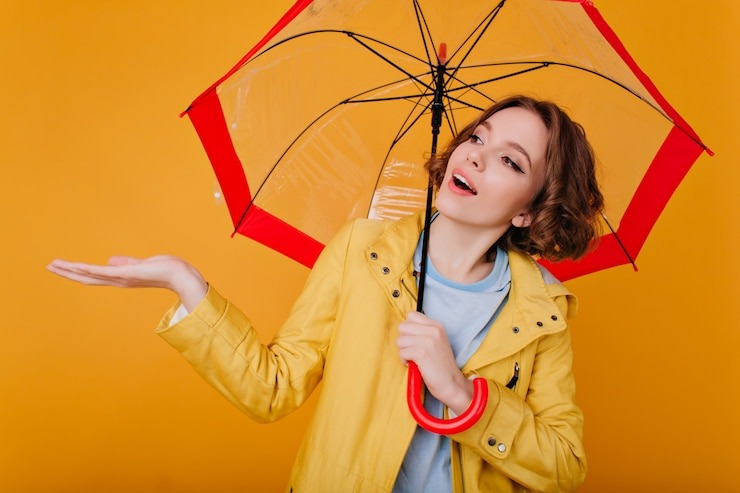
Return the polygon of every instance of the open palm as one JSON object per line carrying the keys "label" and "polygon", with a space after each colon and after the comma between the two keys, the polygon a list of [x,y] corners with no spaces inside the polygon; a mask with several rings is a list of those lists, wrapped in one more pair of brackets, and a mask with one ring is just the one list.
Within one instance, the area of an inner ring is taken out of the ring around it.
{"label": "open palm", "polygon": [[152,287],[169,289],[177,293],[183,303],[190,310],[204,297],[207,290],[207,285],[198,270],[184,260],[174,256],[166,255],[160,255],[142,259],[124,256],[117,256],[111,257],[106,265],[99,265],[55,259],[47,266],[48,270],[62,277],[87,285],[125,287]]}

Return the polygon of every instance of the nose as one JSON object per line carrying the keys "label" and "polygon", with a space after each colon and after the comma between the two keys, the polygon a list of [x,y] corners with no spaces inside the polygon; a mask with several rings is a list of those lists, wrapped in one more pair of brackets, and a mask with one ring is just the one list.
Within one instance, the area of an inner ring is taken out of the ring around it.
{"label": "nose", "polygon": [[484,165],[481,154],[479,153],[477,149],[473,149],[468,152],[467,161],[473,165],[476,169],[483,170]]}

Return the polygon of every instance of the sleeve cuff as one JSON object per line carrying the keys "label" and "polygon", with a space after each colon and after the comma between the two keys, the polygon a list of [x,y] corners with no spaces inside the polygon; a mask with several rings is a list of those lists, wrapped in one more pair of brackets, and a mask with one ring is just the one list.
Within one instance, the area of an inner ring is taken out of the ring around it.
{"label": "sleeve cuff", "polygon": [[215,327],[223,318],[229,302],[224,298],[209,284],[206,295],[192,312],[188,312],[185,308],[179,301],[169,308],[161,320],[156,328],[155,333],[162,334],[183,325],[192,325],[193,323],[211,328]]}
{"label": "sleeve cuff", "polygon": [[174,325],[184,318],[189,314],[188,310],[186,309],[184,305],[180,304],[174,312],[170,318],[168,327]]}

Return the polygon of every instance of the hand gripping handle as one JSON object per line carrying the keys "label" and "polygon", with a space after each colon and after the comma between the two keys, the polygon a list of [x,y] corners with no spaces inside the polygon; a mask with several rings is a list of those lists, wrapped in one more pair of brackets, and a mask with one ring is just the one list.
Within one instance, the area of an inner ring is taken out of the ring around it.
{"label": "hand gripping handle", "polygon": [[474,389],[473,398],[470,404],[463,414],[447,420],[434,417],[427,412],[422,403],[422,387],[423,383],[420,371],[414,362],[408,361],[407,403],[412,416],[418,424],[428,431],[442,435],[452,435],[466,430],[475,424],[481,417],[485,409],[488,398],[488,387],[485,379],[478,377],[473,380]]}

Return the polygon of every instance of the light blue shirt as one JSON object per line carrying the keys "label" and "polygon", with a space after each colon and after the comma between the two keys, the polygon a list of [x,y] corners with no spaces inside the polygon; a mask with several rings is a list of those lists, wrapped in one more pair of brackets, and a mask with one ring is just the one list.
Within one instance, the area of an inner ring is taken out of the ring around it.
{"label": "light blue shirt", "polygon": [[[430,259],[427,263],[427,275],[425,289],[424,311],[427,316],[441,323],[445,328],[457,365],[461,368],[476,351],[487,334],[491,324],[504,304],[508,295],[511,281],[507,254],[502,248],[497,248],[493,271],[481,281],[470,284],[462,284],[445,279],[434,267]],[[417,427],[393,489],[393,493],[450,493],[452,489],[449,437],[428,432],[421,427]],[[424,406],[429,413],[437,417],[443,417],[444,405],[427,392],[425,396]],[[420,239],[414,258],[414,264],[419,271],[422,243]]]}

